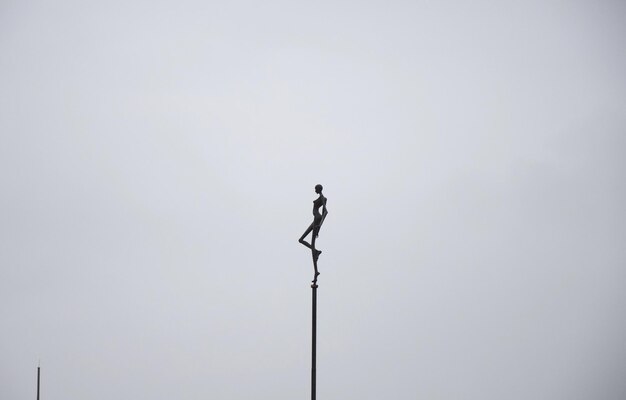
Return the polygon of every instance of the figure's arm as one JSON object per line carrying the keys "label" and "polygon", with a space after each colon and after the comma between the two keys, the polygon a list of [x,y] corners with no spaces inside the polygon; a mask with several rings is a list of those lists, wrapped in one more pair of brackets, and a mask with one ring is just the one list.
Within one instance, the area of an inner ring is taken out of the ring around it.
{"label": "figure's arm", "polygon": [[317,225],[316,233],[317,231],[316,237],[319,236],[319,230],[323,224],[326,217],[328,213],[326,206],[326,201],[325,197],[323,201],[322,214],[322,218],[318,226]]}
{"label": "figure's arm", "polygon": [[328,213],[328,211],[326,205],[326,199],[324,199],[322,211],[322,221],[320,223],[320,228],[323,223]]}

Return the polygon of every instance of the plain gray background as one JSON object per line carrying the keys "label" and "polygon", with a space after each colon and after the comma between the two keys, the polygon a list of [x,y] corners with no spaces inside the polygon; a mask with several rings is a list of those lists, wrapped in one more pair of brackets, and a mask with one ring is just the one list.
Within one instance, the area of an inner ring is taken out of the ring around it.
{"label": "plain gray background", "polygon": [[625,190],[626,100],[626,4],[621,1],[141,1],[0,1],[0,399],[34,399],[37,358],[41,358],[44,400],[178,399],[289,400],[309,397],[311,254],[296,241],[310,222],[314,184],[323,183],[330,213],[320,234],[318,393],[319,399],[540,400],[621,400],[626,398]]}

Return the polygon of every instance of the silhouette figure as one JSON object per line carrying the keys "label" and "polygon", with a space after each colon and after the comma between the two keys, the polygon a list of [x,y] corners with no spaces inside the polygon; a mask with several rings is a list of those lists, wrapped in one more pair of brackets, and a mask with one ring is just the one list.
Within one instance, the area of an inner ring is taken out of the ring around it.
{"label": "silhouette figure", "polygon": [[[313,212],[314,220],[299,239],[299,243],[300,243],[312,250],[312,254],[315,274],[313,282],[315,283],[319,274],[317,267],[317,261],[322,251],[315,248],[316,237],[318,237],[320,229],[328,213],[326,206],[327,200],[322,193],[323,187],[319,184],[315,186],[315,192],[319,194],[319,197],[313,201]],[[307,235],[312,232],[311,244],[304,240]],[[320,215],[320,208],[322,208],[322,212]]]}

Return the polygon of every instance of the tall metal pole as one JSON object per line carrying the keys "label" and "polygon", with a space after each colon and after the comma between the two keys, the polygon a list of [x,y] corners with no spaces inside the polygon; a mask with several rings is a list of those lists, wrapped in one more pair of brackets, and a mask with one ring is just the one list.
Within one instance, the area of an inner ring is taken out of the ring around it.
{"label": "tall metal pole", "polygon": [[311,400],[316,400],[316,331],[317,291],[318,286],[315,282],[311,285],[312,291],[312,357],[311,380]]}
{"label": "tall metal pole", "polygon": [[37,372],[37,400],[41,399],[40,398],[40,366],[38,363]]}

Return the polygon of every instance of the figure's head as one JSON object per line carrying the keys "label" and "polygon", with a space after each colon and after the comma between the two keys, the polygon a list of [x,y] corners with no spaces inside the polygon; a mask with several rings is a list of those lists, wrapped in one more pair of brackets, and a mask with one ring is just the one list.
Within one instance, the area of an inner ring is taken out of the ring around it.
{"label": "figure's head", "polygon": [[317,184],[315,187],[315,192],[317,193],[321,193],[323,189],[322,185],[321,184]]}

